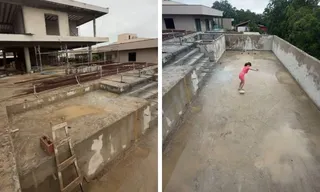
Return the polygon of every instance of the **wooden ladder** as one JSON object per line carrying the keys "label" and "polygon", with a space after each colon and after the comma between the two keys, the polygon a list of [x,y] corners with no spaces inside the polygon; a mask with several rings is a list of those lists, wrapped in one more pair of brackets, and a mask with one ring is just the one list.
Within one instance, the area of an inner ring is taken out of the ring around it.
{"label": "wooden ladder", "polygon": [[[54,147],[55,156],[58,175],[60,187],[61,192],[69,192],[73,190],[78,186],[81,190],[81,192],[84,192],[82,184],[83,178],[79,169],[71,140],[70,135],[69,137],[68,127],[66,122],[52,126],[53,143]],[[75,179],[66,186],[64,186],[62,174],[63,170],[72,165],[76,166],[75,167],[76,173],[77,175]],[[68,144],[69,149],[71,154],[72,155],[65,160],[66,161],[60,162],[59,159],[59,153],[58,148],[65,145]],[[57,131],[62,129],[64,129],[66,137],[62,139],[58,139],[56,134],[56,130]]]}

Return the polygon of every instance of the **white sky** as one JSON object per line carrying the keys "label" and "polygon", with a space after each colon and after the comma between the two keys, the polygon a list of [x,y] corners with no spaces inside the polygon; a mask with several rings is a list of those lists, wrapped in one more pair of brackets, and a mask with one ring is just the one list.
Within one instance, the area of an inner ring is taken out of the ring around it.
{"label": "white sky", "polygon": [[[264,10],[269,2],[269,0],[228,0],[230,4],[238,9],[242,9],[246,10],[248,9],[254,12],[259,13],[263,13]],[[175,0],[175,1],[188,4],[198,4],[205,5],[211,7],[213,3],[216,0]]]}
{"label": "white sky", "polygon": [[[158,15],[158,0],[136,0],[132,1],[126,0],[77,0],[77,1],[109,8],[109,14],[97,19],[96,21],[97,37],[109,37],[109,43],[115,42],[117,39],[117,35],[123,33],[136,33],[139,37],[156,38],[158,33],[157,17]],[[82,36],[93,36],[93,26],[92,21],[79,27],[79,34]]]}

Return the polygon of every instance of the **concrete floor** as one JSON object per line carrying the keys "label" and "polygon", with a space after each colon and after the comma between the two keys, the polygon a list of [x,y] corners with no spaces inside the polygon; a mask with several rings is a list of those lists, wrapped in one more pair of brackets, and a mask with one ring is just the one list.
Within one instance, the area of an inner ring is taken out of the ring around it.
{"label": "concrete floor", "polygon": [[115,166],[106,174],[95,180],[90,182],[86,188],[88,192],[104,192],[108,191],[113,192],[150,192],[157,191],[157,142],[158,130],[154,127],[144,136],[142,137],[140,141],[133,146],[125,157]]}
{"label": "concrete floor", "polygon": [[[211,77],[186,115],[185,120],[180,128],[172,137],[164,152],[163,159],[163,189],[167,192],[183,191],[204,192],[220,191],[227,192],[268,192],[299,192],[320,191],[320,174],[319,170],[320,162],[320,113],[311,101],[286,70],[272,52],[259,52],[253,53],[225,52],[221,60],[221,64],[217,64]],[[238,74],[246,61],[252,62],[253,66],[259,68],[259,72],[250,71],[246,76],[245,95],[240,95],[237,90],[239,82]]]}

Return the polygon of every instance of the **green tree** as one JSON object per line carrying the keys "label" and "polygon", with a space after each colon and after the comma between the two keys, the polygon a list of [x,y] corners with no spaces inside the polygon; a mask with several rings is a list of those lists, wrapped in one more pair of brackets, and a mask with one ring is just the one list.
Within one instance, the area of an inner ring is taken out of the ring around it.
{"label": "green tree", "polygon": [[222,0],[218,1],[215,1],[213,4],[212,8],[217,9],[223,11],[223,17],[226,18],[235,18],[236,14],[235,11],[237,10],[227,1],[229,0]]}
{"label": "green tree", "polygon": [[267,24],[268,29],[270,33],[278,36],[288,41],[299,48],[303,50],[311,55],[320,59],[320,9],[318,5],[319,1],[317,0],[271,0],[264,12],[265,20]]}

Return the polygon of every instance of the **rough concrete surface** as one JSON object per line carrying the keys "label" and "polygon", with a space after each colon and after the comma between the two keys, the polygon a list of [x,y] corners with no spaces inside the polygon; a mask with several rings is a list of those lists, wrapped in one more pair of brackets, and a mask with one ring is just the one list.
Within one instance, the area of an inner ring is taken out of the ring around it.
{"label": "rough concrete surface", "polygon": [[157,132],[157,128],[152,128],[146,135],[141,137],[141,140],[134,144],[126,156],[114,167],[107,173],[89,183],[87,189],[88,192],[129,192],[127,191],[136,192],[150,192],[157,191],[157,139],[158,135]]}
{"label": "rough concrete surface", "polygon": [[274,53],[288,70],[295,78],[295,79],[319,108],[320,108],[320,61],[280,38],[276,36],[274,38],[272,50]]}
{"label": "rough concrete surface", "polygon": [[[273,53],[268,51],[244,53],[227,51],[221,59],[221,64],[216,66],[212,75],[198,97],[191,106],[183,124],[167,146],[163,155],[163,189],[167,192],[181,191],[206,192],[216,191],[231,192],[265,192],[269,191],[276,192],[303,192],[320,191],[319,178],[320,153],[318,149],[320,145],[320,113],[313,103],[295,81]],[[239,83],[238,74],[245,63],[250,61],[254,67],[260,68],[258,72],[251,71],[246,75],[245,95],[240,95],[237,90]]]}
{"label": "rough concrete surface", "polygon": [[[50,136],[52,135],[50,124],[51,121],[54,124],[62,122],[65,120],[71,128],[70,133],[73,143],[76,144],[83,141],[85,142],[84,146],[92,146],[91,150],[95,152],[94,141],[93,144],[90,138],[87,142],[87,139],[103,129],[112,125],[135,111],[143,106],[147,105],[146,101],[138,98],[128,97],[119,97],[116,95],[101,90],[99,91],[89,92],[87,94],[50,105],[13,116],[11,120],[11,125],[12,129],[20,129],[14,136],[13,142],[17,153],[17,162],[21,176],[25,175],[42,164],[52,158],[45,154],[39,146],[39,138],[44,134]],[[113,154],[121,144],[116,139],[113,150]],[[121,132],[120,128],[121,128],[125,125],[121,121],[118,127],[118,132]],[[103,138],[104,143],[111,142],[111,138]],[[79,150],[81,157],[86,157],[85,153]],[[91,175],[89,166],[86,174]],[[39,182],[45,178],[37,178],[38,182]],[[89,156],[93,154],[86,152]],[[48,167],[47,172],[52,169]],[[97,143],[100,136],[97,136]],[[97,170],[96,166],[93,170]],[[127,138],[131,137],[131,133],[128,137]],[[117,135],[120,139],[119,133]],[[90,162],[83,162],[90,164]]]}
{"label": "rough concrete surface", "polygon": [[272,50],[273,36],[271,35],[252,35],[234,34],[225,34],[225,36],[226,42],[225,40],[227,50],[241,50],[245,51],[250,50]]}
{"label": "rough concrete surface", "polygon": [[[56,70],[50,69],[46,69],[46,72],[50,74],[41,74],[37,73],[21,75],[17,75],[0,78],[0,93],[1,91],[0,97],[0,101],[8,100],[11,97],[16,95],[23,94],[22,93],[24,89],[32,87],[32,80],[36,80],[38,79],[56,77],[64,75],[64,70],[62,69],[54,69]],[[21,81],[26,81],[26,83],[16,84],[19,82],[23,82]]]}
{"label": "rough concrete surface", "polygon": [[218,38],[209,43],[208,42],[198,45],[202,51],[203,52],[204,52],[206,56],[210,58],[211,61],[218,62],[221,57],[225,51],[226,50],[225,35],[220,35]]}

